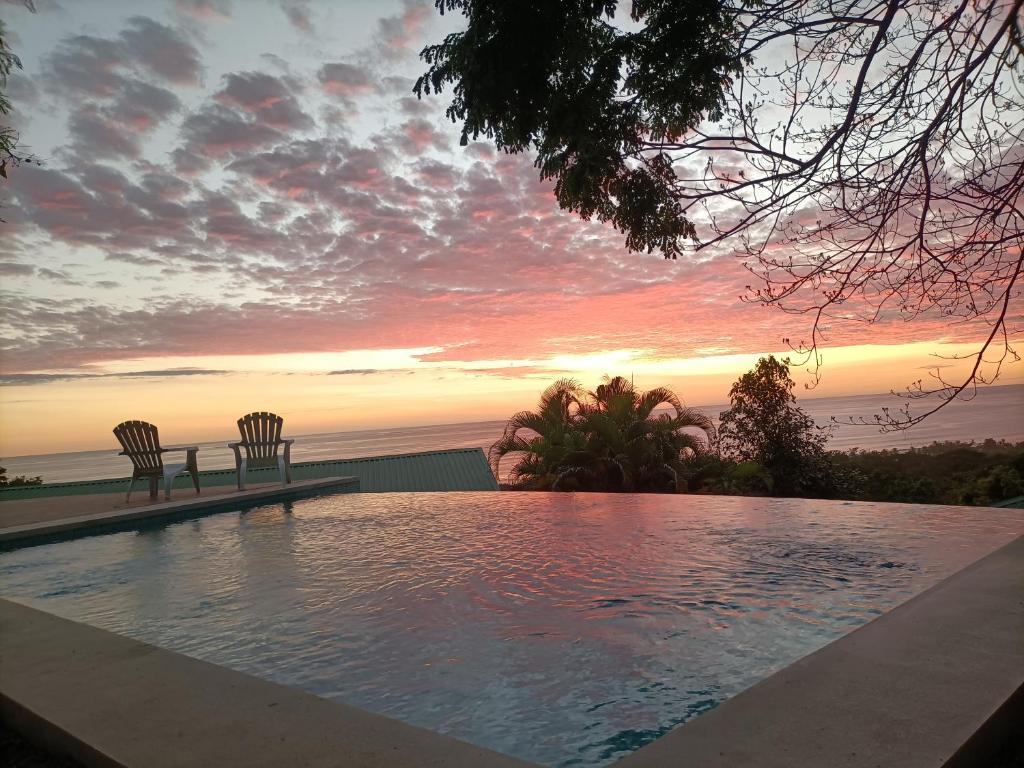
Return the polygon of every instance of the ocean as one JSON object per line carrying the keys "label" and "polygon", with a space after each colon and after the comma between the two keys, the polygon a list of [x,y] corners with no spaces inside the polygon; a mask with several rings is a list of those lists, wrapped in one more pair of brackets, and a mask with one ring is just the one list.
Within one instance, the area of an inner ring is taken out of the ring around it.
{"label": "ocean", "polygon": [[[1013,442],[1024,441],[1024,384],[997,386],[980,389],[973,401],[953,403],[910,430],[892,433],[881,433],[877,427],[842,424],[835,427],[828,448],[840,450],[858,448],[866,450],[918,447],[945,440],[982,441],[989,438]],[[452,448],[481,447],[486,451],[501,436],[505,421],[497,420],[464,423],[299,435],[285,434],[296,439],[292,452],[293,462],[398,454]],[[42,476],[46,483],[122,477],[130,474],[130,465],[124,457],[117,456],[118,448],[112,445],[110,449],[79,452],[0,458],[0,464],[7,469],[8,477],[19,475]],[[798,404],[821,425],[828,425],[833,417],[842,420],[861,417],[870,419],[886,405],[894,410],[904,402],[889,395],[858,395],[860,396],[798,399]],[[233,454],[225,445],[238,435],[225,434],[222,441],[199,443],[199,469],[234,468]],[[695,407],[715,417],[728,406],[719,404]]]}

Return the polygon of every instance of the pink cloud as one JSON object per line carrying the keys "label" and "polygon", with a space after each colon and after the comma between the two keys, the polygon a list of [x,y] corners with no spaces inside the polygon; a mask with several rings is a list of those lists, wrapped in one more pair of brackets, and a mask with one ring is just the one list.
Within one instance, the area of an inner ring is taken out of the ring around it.
{"label": "pink cloud", "polygon": [[357,66],[341,62],[324,64],[318,72],[317,76],[323,90],[329,93],[344,97],[352,97],[373,92],[377,89],[373,80],[367,71]]}
{"label": "pink cloud", "polygon": [[230,3],[226,0],[176,0],[175,5],[178,12],[202,22],[222,22],[230,19]]}
{"label": "pink cloud", "polygon": [[313,121],[300,107],[297,96],[302,90],[301,84],[293,78],[281,78],[258,72],[243,72],[226,75],[224,87],[213,98],[220,103],[235,108],[250,115],[254,122],[282,131],[301,131],[313,128]]}
{"label": "pink cloud", "polygon": [[405,7],[401,14],[384,18],[378,22],[378,38],[386,54],[392,57],[399,57],[408,51],[420,35],[427,21],[431,17],[432,11],[430,4],[413,0],[406,0]]}
{"label": "pink cloud", "polygon": [[[228,74],[178,123],[181,106],[173,83],[193,82],[203,71],[201,60],[170,66],[165,56],[144,52],[138,34],[157,44],[169,33],[134,21],[128,34],[110,41],[72,37],[52,56],[50,75],[64,73],[79,142],[55,164],[19,168],[10,189],[8,273],[56,281],[77,278],[73,270],[47,265],[45,275],[33,261],[39,243],[67,251],[85,245],[150,282],[146,309],[129,309],[94,292],[66,301],[42,296],[8,297],[1,312],[4,370],[17,373],[59,366],[83,366],[126,357],[321,351],[433,346],[444,349],[423,359],[454,362],[548,356],[629,347],[672,358],[724,347],[738,352],[777,348],[784,337],[800,338],[805,321],[741,302],[738,297],[753,280],[729,253],[697,265],[624,252],[621,234],[558,209],[549,183],[540,183],[530,156],[498,154],[485,142],[455,148],[456,129],[414,100],[403,98],[369,137],[358,140],[332,122],[328,131],[308,117],[320,89],[344,99],[370,93],[391,94],[364,70],[346,63],[325,64],[312,79],[250,70]],[[933,317],[909,325],[890,317],[883,322],[887,341],[962,337],[963,331]],[[218,298],[201,299],[160,291],[164,278],[186,274]],[[178,129],[177,141],[161,152],[139,152],[156,125]],[[863,325],[837,322],[831,330],[830,343],[857,343],[865,338]],[[413,34],[419,6],[409,6],[399,27]],[[531,375],[545,372],[518,367],[480,375]]]}

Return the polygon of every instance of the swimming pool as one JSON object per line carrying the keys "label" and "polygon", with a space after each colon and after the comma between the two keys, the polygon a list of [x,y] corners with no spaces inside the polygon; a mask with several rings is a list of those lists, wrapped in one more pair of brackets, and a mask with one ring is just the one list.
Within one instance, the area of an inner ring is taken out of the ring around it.
{"label": "swimming pool", "polygon": [[722,497],[512,493],[346,494],[277,504],[0,553],[0,591],[6,597],[216,663],[382,713],[525,759],[557,766],[600,766],[618,758],[908,598],[1024,531],[1019,510]]}

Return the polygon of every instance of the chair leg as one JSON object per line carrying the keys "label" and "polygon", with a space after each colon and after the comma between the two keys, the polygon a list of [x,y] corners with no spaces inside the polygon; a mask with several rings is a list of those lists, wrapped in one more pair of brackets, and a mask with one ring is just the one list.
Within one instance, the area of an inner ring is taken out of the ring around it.
{"label": "chair leg", "polygon": [[282,455],[278,455],[278,465],[281,482],[282,486],[287,485],[289,481],[288,476],[287,469],[287,465]]}
{"label": "chair leg", "polygon": [[244,458],[240,460],[237,466],[237,485],[239,491],[245,490],[245,484],[247,469],[247,460]]}
{"label": "chair leg", "polygon": [[150,498],[155,500],[158,496],[159,480],[155,475],[149,478],[149,492]]}
{"label": "chair leg", "polygon": [[171,500],[171,490],[175,477],[174,473],[169,475],[165,476],[165,500]]}
{"label": "chair leg", "polygon": [[130,483],[126,498],[126,503],[130,503],[130,496],[137,478],[133,476]]}
{"label": "chair leg", "polygon": [[188,458],[187,469],[192,479],[197,495],[200,493],[200,485],[196,458],[194,452],[189,452]]}

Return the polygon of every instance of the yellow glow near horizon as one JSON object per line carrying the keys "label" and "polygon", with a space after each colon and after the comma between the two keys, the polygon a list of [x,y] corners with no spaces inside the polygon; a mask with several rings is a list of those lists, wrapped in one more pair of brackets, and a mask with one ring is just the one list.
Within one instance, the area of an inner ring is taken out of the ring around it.
{"label": "yellow glow near horizon", "polygon": [[[640,389],[663,385],[672,388],[691,406],[724,404],[730,385],[763,354],[732,354],[693,358],[650,358],[641,350],[614,350],[533,360],[421,361],[416,357],[433,349],[289,355],[149,358],[114,362],[96,373],[118,373],[186,368],[226,371],[220,374],[133,378],[108,377],[4,387],[0,395],[0,457],[113,447],[112,427],[125,419],[143,419],[158,424],[165,444],[233,438],[235,418],[251,410],[272,410],[285,416],[289,433],[295,434],[504,419],[516,410],[533,407],[541,390],[557,377],[572,376],[591,389],[605,374],[632,376]],[[927,374],[927,367],[940,363],[954,366],[943,371],[951,377],[963,372],[964,364],[938,360],[932,356],[970,353],[970,345],[917,343],[898,345],[865,345],[825,349],[821,383],[812,391],[798,390],[798,398],[875,393],[898,389]],[[1006,365],[999,384],[1024,382],[1024,364]],[[793,375],[800,385],[813,379],[796,365]],[[326,375],[331,371],[350,371],[346,374]]]}

